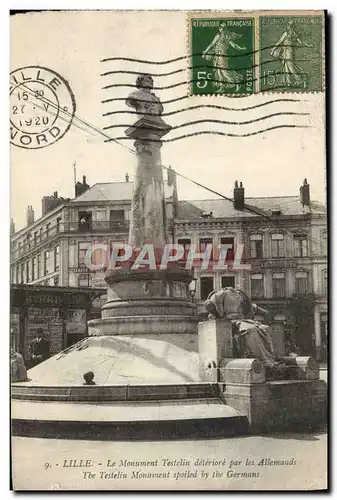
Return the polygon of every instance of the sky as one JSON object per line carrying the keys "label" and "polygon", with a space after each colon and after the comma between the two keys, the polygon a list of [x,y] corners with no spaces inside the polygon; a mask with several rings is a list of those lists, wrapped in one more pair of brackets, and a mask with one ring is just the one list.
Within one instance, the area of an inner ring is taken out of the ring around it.
{"label": "sky", "polygon": [[[11,18],[11,71],[26,66],[44,66],[59,73],[68,81],[76,100],[76,115],[100,130],[111,124],[115,127],[104,132],[111,137],[123,137],[125,129],[136,121],[136,116],[129,113],[124,100],[131,91],[138,72],[166,73],[181,70],[175,74],[155,77],[155,86],[167,87],[189,79],[188,58],[169,64],[152,65],[129,61],[100,62],[104,58],[115,57],[163,61],[189,55],[188,18],[184,11],[159,12],[121,11],[93,12],[51,12],[17,15]],[[191,96],[181,101],[164,104],[164,112],[173,114],[163,117],[172,127],[180,126],[185,122],[212,119],[228,121],[260,120],[252,124],[232,125],[207,123],[193,125],[193,131],[218,130],[225,132],[245,133],[284,123],[305,125],[309,128],[280,129],[248,137],[230,137],[211,135],[196,136],[162,144],[162,163],[231,198],[235,179],[243,181],[246,197],[297,195],[305,176],[311,186],[311,199],[325,202],[324,94],[320,93],[312,94],[281,94],[269,93],[240,98],[220,96]],[[59,141],[40,149],[25,149],[11,145],[11,208],[17,231],[25,225],[27,205],[33,205],[36,218],[41,215],[41,198],[56,191],[63,197],[74,197],[74,161],[78,180],[85,174],[89,183],[123,181],[127,172],[133,179],[136,157],[127,148],[114,142],[104,142],[104,136],[81,124],[85,130],[78,130],[79,120],[74,120],[69,130]],[[178,177],[179,199],[205,199],[213,197],[210,193]],[[154,91],[163,102],[188,94],[188,83]],[[177,113],[172,112],[202,104],[210,104],[235,109],[235,111],[203,108]],[[167,138],[173,138],[192,131],[188,126],[171,131]],[[278,101],[258,108],[246,109],[264,102],[294,97],[298,102]],[[283,112],[307,113],[305,115],[264,117]],[[106,71],[134,71],[135,75],[117,73],[101,77]],[[101,103],[108,98],[121,98],[111,103]],[[129,148],[134,148],[131,141],[120,141]],[[102,114],[113,111],[125,112],[108,116]],[[103,90],[104,85],[121,85]]]}

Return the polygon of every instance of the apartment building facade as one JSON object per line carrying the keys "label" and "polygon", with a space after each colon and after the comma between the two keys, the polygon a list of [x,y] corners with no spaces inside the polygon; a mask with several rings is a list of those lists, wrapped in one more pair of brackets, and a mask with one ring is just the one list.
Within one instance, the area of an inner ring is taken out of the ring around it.
{"label": "apartment building facade", "polygon": [[[324,205],[310,200],[310,186],[304,181],[298,196],[246,198],[243,185],[236,182],[233,193],[233,201],[222,199],[178,201],[175,175],[171,172],[165,187],[168,240],[183,245],[185,249],[182,266],[192,245],[202,253],[210,243],[213,248],[210,265],[203,271],[197,264],[194,268],[194,280],[190,288],[202,318],[204,301],[210,291],[226,286],[235,286],[240,288],[269,312],[267,319],[272,328],[274,339],[283,338],[290,330],[303,353],[314,354],[321,360],[328,341],[327,316],[327,238],[326,211]],[[133,186],[128,177],[125,182],[96,184],[90,188],[85,179],[78,184],[77,195],[73,200],[63,200],[54,195],[44,202],[46,206],[40,219],[34,222],[31,206],[27,212],[27,227],[11,235],[11,280],[13,284],[89,288],[105,288],[104,271],[91,271],[86,265],[86,253],[93,244],[102,244],[112,250],[114,243],[127,242]],[[228,248],[225,262],[227,269],[215,270],[216,248],[226,244]],[[235,269],[235,258],[246,265],[246,269]]]}

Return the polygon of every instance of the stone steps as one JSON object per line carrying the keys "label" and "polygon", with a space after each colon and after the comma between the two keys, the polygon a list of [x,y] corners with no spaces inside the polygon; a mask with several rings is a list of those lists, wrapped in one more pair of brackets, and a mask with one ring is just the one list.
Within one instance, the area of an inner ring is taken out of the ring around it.
{"label": "stone steps", "polygon": [[248,433],[248,421],[246,417],[232,407],[223,404],[219,398],[203,399],[142,402],[107,403],[98,405],[88,403],[58,402],[45,402],[12,400],[12,435],[17,435],[74,439],[112,439],[116,440],[143,439],[204,438],[230,436]]}

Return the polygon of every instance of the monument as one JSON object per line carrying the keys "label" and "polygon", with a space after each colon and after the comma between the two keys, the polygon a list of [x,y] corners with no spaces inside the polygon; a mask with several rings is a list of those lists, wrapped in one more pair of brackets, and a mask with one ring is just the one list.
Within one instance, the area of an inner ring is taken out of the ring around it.
{"label": "monument", "polygon": [[[14,434],[87,438],[134,439],[197,436],[209,437],[263,430],[302,423],[308,426],[324,422],[326,411],[326,384],[319,379],[317,366],[312,358],[297,358],[289,362],[288,379],[269,381],[263,363],[246,344],[246,358],[239,358],[233,347],[233,335],[230,309],[224,302],[219,315],[217,306],[211,308],[215,319],[197,324],[196,307],[190,300],[189,285],[193,276],[191,271],[181,268],[174,262],[162,266],[167,236],[161,155],[162,137],[170,131],[170,126],[162,120],[163,105],[152,91],[153,81],[149,75],[140,75],[137,80],[137,90],[128,96],[125,103],[137,112],[137,122],[124,133],[135,141],[137,162],[132,203],[129,243],[133,249],[131,257],[106,271],[106,280],[108,284],[107,302],[102,308],[102,317],[88,322],[88,337],[28,371],[27,381],[12,382],[12,421]],[[224,297],[222,292],[214,297]],[[260,334],[255,327],[255,336]],[[151,259],[144,258],[151,253]]]}
{"label": "monument", "polygon": [[[161,266],[165,244],[168,243],[166,224],[163,172],[161,158],[162,137],[170,131],[171,127],[162,120],[163,107],[157,96],[151,92],[153,85],[152,76],[142,75],[137,78],[137,90],[126,99],[126,104],[136,110],[138,119],[134,125],[126,130],[126,135],[135,140],[137,161],[132,202],[129,238],[129,243],[133,250],[133,254],[120,268],[108,269],[105,278],[109,286],[107,303],[102,307],[102,319],[91,321],[89,327],[89,334],[117,334],[152,334],[169,335],[170,342],[174,339],[183,346],[196,342],[197,321],[196,307],[190,300],[189,284],[193,278],[193,272],[181,268],[173,262],[168,262],[167,266]],[[152,266],[138,265],[137,258],[145,257],[148,252],[152,255]],[[192,334],[193,337],[181,337],[182,334]]]}

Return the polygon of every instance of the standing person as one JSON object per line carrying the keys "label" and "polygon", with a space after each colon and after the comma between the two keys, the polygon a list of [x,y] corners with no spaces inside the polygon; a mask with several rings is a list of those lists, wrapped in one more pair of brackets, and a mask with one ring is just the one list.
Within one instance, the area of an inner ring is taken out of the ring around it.
{"label": "standing person", "polygon": [[36,331],[36,335],[34,339],[30,342],[30,349],[31,357],[33,362],[33,366],[35,366],[43,361],[49,357],[49,342],[43,337],[43,333],[44,333],[42,328],[38,328]]}

